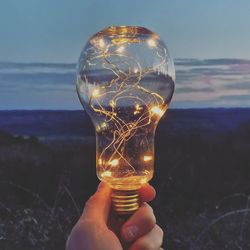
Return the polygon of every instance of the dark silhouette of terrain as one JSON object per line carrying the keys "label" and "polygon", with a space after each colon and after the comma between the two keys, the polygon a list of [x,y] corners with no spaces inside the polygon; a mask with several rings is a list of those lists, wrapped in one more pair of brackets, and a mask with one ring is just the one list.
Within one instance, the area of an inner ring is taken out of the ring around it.
{"label": "dark silhouette of terrain", "polygon": [[22,144],[26,143],[31,144],[38,144],[39,142],[38,138],[34,136],[29,136],[25,138],[26,137],[20,136],[13,136],[11,133],[3,131],[0,130],[0,146],[7,146],[17,144]]}
{"label": "dark silhouette of terrain", "polygon": [[[157,198],[152,203],[159,223],[165,231],[165,237],[164,248],[179,250],[194,249],[250,249],[250,240],[248,236],[250,232],[250,153],[250,109],[170,110],[168,116],[164,118],[157,129],[155,147],[155,175],[152,182],[158,193]],[[0,114],[0,249],[64,249],[66,238],[81,212],[85,202],[95,190],[98,182],[95,172],[95,150],[94,131],[89,119],[84,112],[74,111],[5,111]]]}

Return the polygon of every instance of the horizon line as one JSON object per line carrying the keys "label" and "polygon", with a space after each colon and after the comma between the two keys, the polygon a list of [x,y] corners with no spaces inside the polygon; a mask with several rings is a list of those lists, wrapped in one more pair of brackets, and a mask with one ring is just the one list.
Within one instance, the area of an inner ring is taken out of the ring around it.
{"label": "horizon line", "polygon": [[[201,58],[197,57],[176,57],[178,58],[173,58],[174,62],[176,60],[197,60],[201,61],[208,60],[237,60],[246,61],[250,63],[250,56],[249,58],[237,57],[205,57]],[[0,65],[1,63],[14,64],[53,64],[70,65],[74,65],[77,63],[78,59],[74,62],[66,62],[52,61],[48,62],[44,61],[7,61],[0,61]]]}
{"label": "horizon line", "polygon": [[[0,112],[4,112],[9,111],[9,112],[13,111],[17,112],[18,111],[38,111],[36,112],[44,111],[49,112],[47,111],[58,112],[66,111],[79,112],[87,112],[83,109],[0,109]],[[244,106],[246,107],[200,107],[202,108],[196,107],[183,107],[173,108],[169,108],[166,112],[170,110],[205,110],[209,109],[213,110],[218,109],[250,109],[250,107]]]}

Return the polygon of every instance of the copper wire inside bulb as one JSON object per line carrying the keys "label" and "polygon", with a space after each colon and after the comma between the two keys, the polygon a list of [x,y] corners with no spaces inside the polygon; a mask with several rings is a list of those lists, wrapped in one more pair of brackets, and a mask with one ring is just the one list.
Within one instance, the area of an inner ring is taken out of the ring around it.
{"label": "copper wire inside bulb", "polygon": [[157,34],[145,28],[137,26],[110,26],[91,37],[83,52],[79,61],[79,70],[77,79],[77,88],[81,102],[90,116],[96,128],[97,168],[97,174],[100,179],[108,183],[114,190],[112,197],[114,208],[118,213],[129,213],[135,211],[139,205],[137,190],[152,178],[154,165],[154,135],[157,124],[167,109],[173,94],[175,77],[173,65],[166,47]]}

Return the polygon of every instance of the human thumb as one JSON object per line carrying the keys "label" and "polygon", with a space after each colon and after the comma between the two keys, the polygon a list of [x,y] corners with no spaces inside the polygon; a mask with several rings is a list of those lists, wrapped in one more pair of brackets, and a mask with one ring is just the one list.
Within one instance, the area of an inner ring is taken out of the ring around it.
{"label": "human thumb", "polygon": [[91,196],[86,203],[84,209],[83,213],[80,220],[84,219],[89,220],[93,220],[96,222],[102,222],[107,223],[108,218],[110,209],[111,201],[110,197],[111,191],[111,190],[107,184],[103,182],[102,181],[99,185],[97,190],[94,195]]}

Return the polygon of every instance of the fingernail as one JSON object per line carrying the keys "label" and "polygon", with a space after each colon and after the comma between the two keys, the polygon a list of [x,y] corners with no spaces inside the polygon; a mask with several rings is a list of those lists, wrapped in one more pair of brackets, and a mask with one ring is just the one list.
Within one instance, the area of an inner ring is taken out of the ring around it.
{"label": "fingernail", "polygon": [[137,236],[139,231],[139,230],[137,226],[129,226],[125,228],[125,236],[128,241],[134,240]]}

